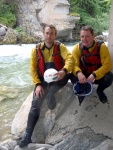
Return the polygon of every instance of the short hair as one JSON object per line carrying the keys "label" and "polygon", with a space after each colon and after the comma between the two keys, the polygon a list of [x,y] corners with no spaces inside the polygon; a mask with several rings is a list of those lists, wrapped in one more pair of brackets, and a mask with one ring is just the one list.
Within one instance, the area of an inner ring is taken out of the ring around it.
{"label": "short hair", "polygon": [[44,32],[46,27],[48,27],[55,30],[55,34],[57,34],[57,30],[55,26],[51,24],[45,24],[43,27],[43,32]]}
{"label": "short hair", "polygon": [[92,27],[88,25],[84,26],[83,26],[80,31],[81,33],[82,30],[87,31],[87,30],[90,31],[91,34],[94,35],[94,31]]}

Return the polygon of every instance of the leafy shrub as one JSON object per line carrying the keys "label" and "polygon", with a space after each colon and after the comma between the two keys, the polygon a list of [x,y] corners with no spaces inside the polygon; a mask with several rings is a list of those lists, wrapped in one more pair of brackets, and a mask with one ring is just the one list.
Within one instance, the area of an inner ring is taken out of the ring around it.
{"label": "leafy shrub", "polygon": [[4,3],[5,2],[1,0],[0,3],[0,23],[7,25],[5,26],[13,27],[16,23],[16,18],[14,12],[14,6],[12,5],[10,6]]}
{"label": "leafy shrub", "polygon": [[23,33],[23,29],[20,27],[16,27],[15,29],[21,36]]}
{"label": "leafy shrub", "polygon": [[70,4],[70,11],[73,15],[74,12],[76,14],[77,12],[80,16],[80,19],[78,23],[77,24],[85,25],[89,25],[93,27],[96,33],[100,33],[105,30],[108,30],[109,26],[109,21],[110,7],[111,1],[109,0],[104,1],[106,0],[69,0]]}

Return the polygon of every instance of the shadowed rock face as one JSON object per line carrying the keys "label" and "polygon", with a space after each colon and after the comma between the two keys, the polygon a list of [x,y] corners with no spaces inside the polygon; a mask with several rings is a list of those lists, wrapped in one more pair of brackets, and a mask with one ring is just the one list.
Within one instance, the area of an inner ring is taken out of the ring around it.
{"label": "shadowed rock face", "polygon": [[[74,149],[72,148],[80,148],[76,150],[81,150],[82,147],[84,147],[84,150],[90,150],[96,147],[101,143],[107,139],[112,138],[113,138],[113,126],[112,127],[113,121],[112,117],[113,113],[113,103],[112,98],[113,94],[112,90],[112,86],[108,88],[105,92],[108,97],[109,101],[110,104],[102,104],[99,100],[96,93],[96,85],[94,85],[94,89],[93,93],[85,98],[81,106],[79,106],[79,103],[77,98],[73,93],[72,89],[72,85],[73,84],[69,83],[67,85],[57,92],[55,96],[57,103],[57,105],[55,109],[51,111],[47,108],[46,99],[45,100],[42,106],[40,118],[36,125],[32,138],[33,141],[37,143],[43,143],[55,145],[50,149],[53,150],[68,150],[70,146],[72,150]],[[23,104],[22,106],[15,116],[14,120],[13,121],[11,130],[12,134],[18,136],[18,137],[22,136],[25,130],[26,126],[27,118],[31,103],[32,99],[32,93],[26,100]]]}
{"label": "shadowed rock face", "polygon": [[[58,38],[61,37],[65,37],[63,38],[69,37],[70,34],[75,25],[75,22],[79,20],[79,17],[75,17],[69,16],[69,9],[70,5],[67,0],[61,0],[63,1],[57,0],[34,0],[36,1],[31,0],[31,1],[24,0],[18,1],[20,0],[15,0],[15,2],[17,5],[16,13],[17,19],[17,25],[23,28],[23,31],[27,32],[28,34],[32,36],[37,36],[41,38],[39,39],[43,39],[42,32],[42,24],[47,24],[47,23],[55,25],[58,31]],[[62,33],[63,31],[63,35]]]}
{"label": "shadowed rock face", "polygon": [[61,0],[63,1],[57,0],[29,0],[31,1],[23,0],[15,0],[15,4],[16,8],[15,10],[16,12],[17,26],[22,30],[20,35],[19,33],[18,35],[17,31],[13,30],[2,25],[2,28],[0,25],[0,44],[12,44],[23,43],[27,44],[31,43],[35,43],[39,42],[43,40],[43,33],[42,28],[44,24],[52,24],[56,27],[58,32],[57,36],[57,40],[69,41],[69,40],[73,39],[72,36],[72,31],[75,26],[75,24],[80,18],[80,17],[69,16],[69,9],[70,5],[68,1],[66,0]]}

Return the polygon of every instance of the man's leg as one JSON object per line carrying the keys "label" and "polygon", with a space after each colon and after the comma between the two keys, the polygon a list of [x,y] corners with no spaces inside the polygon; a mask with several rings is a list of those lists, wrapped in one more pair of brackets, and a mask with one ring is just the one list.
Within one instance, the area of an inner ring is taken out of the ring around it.
{"label": "man's leg", "polygon": [[28,117],[27,125],[25,134],[24,138],[20,141],[19,141],[18,145],[21,147],[27,146],[28,144],[32,142],[31,139],[32,134],[35,126],[39,118],[41,105],[42,105],[43,101],[47,94],[47,89],[45,89],[45,94],[41,97],[37,99],[37,97],[33,95],[33,99],[32,104]]}
{"label": "man's leg", "polygon": [[[70,75],[70,79],[73,85],[74,84],[78,81],[78,78],[71,73]],[[79,101],[79,106],[81,106],[81,104],[83,101],[85,97],[86,96],[77,96]]]}
{"label": "man's leg", "polygon": [[49,109],[53,110],[56,106],[56,101],[54,95],[56,92],[66,85],[69,79],[69,74],[65,75],[65,77],[61,80],[57,81],[59,82],[55,82],[52,84],[50,84],[49,91],[47,97],[47,104]]}
{"label": "man's leg", "polygon": [[74,75],[71,73],[69,75],[69,79],[70,79],[72,84],[76,83],[78,80],[78,78]]}
{"label": "man's leg", "polygon": [[97,91],[97,93],[101,102],[104,103],[108,102],[107,101],[107,97],[103,91],[111,85],[113,80],[113,76],[112,72],[107,72],[109,73],[106,73],[104,77],[99,80],[96,80],[94,83],[94,84],[98,84]]}

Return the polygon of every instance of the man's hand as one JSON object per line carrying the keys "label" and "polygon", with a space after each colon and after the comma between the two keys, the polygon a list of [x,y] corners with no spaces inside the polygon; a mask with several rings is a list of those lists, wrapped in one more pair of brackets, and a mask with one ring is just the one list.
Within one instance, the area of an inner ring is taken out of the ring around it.
{"label": "man's hand", "polygon": [[[63,70],[61,70],[57,73],[58,77],[56,81],[58,81],[62,79],[63,79],[66,74],[67,73]],[[56,75],[56,74],[55,73],[55,75]]]}
{"label": "man's hand", "polygon": [[86,78],[82,72],[79,72],[77,75],[79,82],[83,84],[86,83],[87,79],[86,81]]}
{"label": "man's hand", "polygon": [[88,82],[93,83],[95,80],[95,78],[92,73],[87,79],[87,81],[90,81]]}
{"label": "man's hand", "polygon": [[36,88],[35,93],[34,93],[37,98],[42,97],[43,93],[44,95],[44,90],[42,86],[40,85],[39,84]]}

